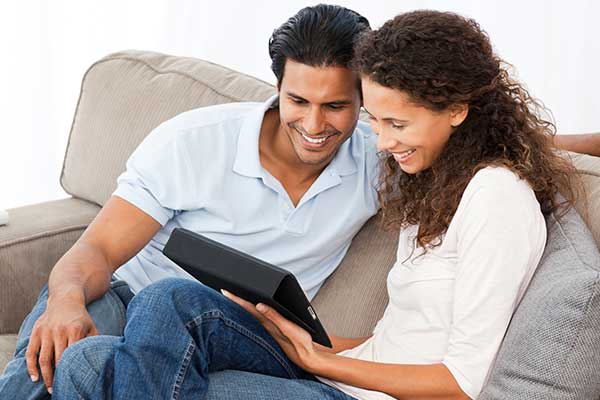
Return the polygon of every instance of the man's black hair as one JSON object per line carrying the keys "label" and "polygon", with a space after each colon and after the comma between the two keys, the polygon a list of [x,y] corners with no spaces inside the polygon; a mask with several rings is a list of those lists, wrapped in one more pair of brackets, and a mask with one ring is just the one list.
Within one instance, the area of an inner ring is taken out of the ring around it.
{"label": "man's black hair", "polygon": [[277,79],[278,85],[282,82],[286,60],[289,59],[309,66],[318,67],[340,66],[349,68],[353,55],[353,47],[360,34],[371,29],[368,20],[356,12],[340,6],[320,4],[316,6],[304,8],[274,31],[269,41],[269,53],[272,61],[271,68]]}

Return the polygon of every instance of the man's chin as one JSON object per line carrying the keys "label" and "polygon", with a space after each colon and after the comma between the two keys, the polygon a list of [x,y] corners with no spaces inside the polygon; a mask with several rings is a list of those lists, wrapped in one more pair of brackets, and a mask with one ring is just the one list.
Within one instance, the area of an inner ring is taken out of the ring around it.
{"label": "man's chin", "polygon": [[305,150],[296,153],[299,159],[303,164],[313,166],[321,166],[325,167],[333,158],[334,155],[330,153],[323,154],[319,154],[316,152],[309,152]]}

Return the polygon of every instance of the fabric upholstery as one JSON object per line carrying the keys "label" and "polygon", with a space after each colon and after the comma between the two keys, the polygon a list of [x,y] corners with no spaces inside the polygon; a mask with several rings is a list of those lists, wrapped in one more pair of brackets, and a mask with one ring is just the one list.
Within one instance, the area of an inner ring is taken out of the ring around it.
{"label": "fabric upholstery", "polygon": [[369,335],[377,322],[381,317],[388,301],[386,286],[387,275],[395,260],[399,233],[383,231],[378,224],[378,217],[371,218],[354,238],[351,247],[340,265],[324,284],[313,301],[317,314],[329,333],[349,337],[359,337]]}
{"label": "fabric upholstery", "polygon": [[16,335],[0,335],[0,374],[1,374],[9,360],[11,359],[15,349],[16,345],[16,339],[17,339]]}
{"label": "fabric upholstery", "polygon": [[529,400],[546,399],[562,400],[573,399],[598,399],[600,395],[600,375],[597,371],[600,364],[600,273],[600,254],[587,227],[575,211],[571,210],[559,220],[553,214],[546,218],[549,230],[547,245],[538,269],[514,315],[491,372],[488,382],[478,399],[484,400],[515,399]]}
{"label": "fabric upholstery", "polygon": [[57,261],[74,243],[99,210],[98,206],[83,200],[71,198],[17,208],[8,210],[10,217],[10,225],[0,227],[0,334],[17,332],[22,321],[33,305],[41,288],[47,281],[50,270]]}
{"label": "fabric upholstery", "polygon": [[595,157],[587,155],[571,153],[573,163],[578,170],[582,179],[584,187],[584,195],[578,199],[575,206],[578,212],[583,218],[593,235],[596,244],[600,249],[600,157]]}
{"label": "fabric upholstery", "polygon": [[86,73],[83,79],[79,101],[76,108],[61,176],[61,184],[67,193],[100,205],[104,204],[116,187],[116,178],[125,168],[125,163],[128,157],[147,134],[160,123],[182,112],[199,107],[223,103],[245,101],[263,101],[275,92],[273,86],[254,78],[202,60],[170,56],[149,52],[127,51],[110,55],[93,64]]}

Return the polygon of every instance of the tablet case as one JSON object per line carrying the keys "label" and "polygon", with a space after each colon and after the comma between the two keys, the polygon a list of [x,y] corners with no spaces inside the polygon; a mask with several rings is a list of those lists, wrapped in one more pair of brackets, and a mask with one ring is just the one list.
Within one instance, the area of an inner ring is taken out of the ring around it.
{"label": "tablet case", "polygon": [[315,342],[331,348],[332,345],[327,334],[310,303],[295,277],[292,273],[191,231],[181,228],[175,228],[163,250],[163,254],[195,278],[204,284],[218,291],[224,289],[255,304],[263,303],[272,307],[285,317],[309,332]]}

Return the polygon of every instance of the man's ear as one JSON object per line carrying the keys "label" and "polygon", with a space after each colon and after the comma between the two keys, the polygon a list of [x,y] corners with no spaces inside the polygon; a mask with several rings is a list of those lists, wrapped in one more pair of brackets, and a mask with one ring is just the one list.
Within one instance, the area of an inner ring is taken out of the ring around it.
{"label": "man's ear", "polygon": [[462,124],[468,115],[469,107],[467,103],[458,103],[450,106],[450,122],[452,127],[455,128]]}

